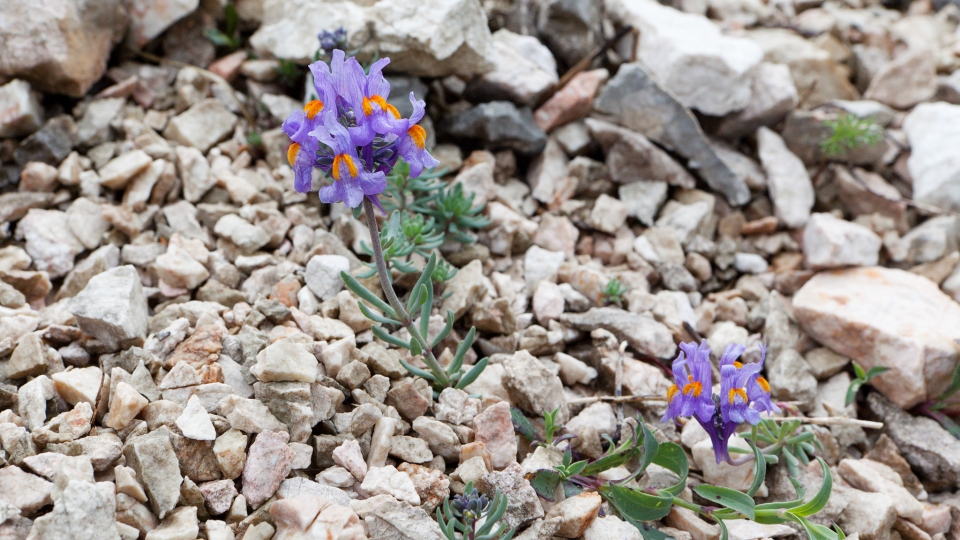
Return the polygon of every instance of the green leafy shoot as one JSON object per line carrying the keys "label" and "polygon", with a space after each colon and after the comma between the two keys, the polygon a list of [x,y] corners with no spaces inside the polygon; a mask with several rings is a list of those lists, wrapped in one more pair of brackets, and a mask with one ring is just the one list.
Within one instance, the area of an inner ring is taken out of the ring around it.
{"label": "green leafy shoot", "polygon": [[233,4],[227,4],[224,8],[225,23],[223,31],[215,27],[207,29],[204,35],[209,40],[218,47],[224,48],[232,52],[242,47],[242,41],[240,36],[239,25],[240,19],[237,11]]}
{"label": "green leafy shoot", "polygon": [[478,492],[471,482],[467,482],[462,495],[454,496],[453,500],[448,496],[436,511],[437,521],[445,538],[449,540],[509,540],[513,537],[514,529],[508,529],[506,525],[500,522],[508,506],[507,497],[497,489],[492,500]]}
{"label": "green leafy shoot", "polygon": [[484,216],[480,214],[485,205],[474,206],[473,202],[475,197],[472,193],[469,197],[463,193],[462,184],[454,184],[452,188],[446,188],[439,191],[431,207],[414,207],[419,211],[432,216],[436,219],[439,230],[443,231],[448,237],[462,244],[469,244],[475,242],[476,238],[470,234],[472,230],[479,230],[489,225],[490,221]]}
{"label": "green leafy shoot", "polygon": [[851,405],[856,398],[857,393],[861,387],[875,377],[880,375],[890,370],[890,368],[877,366],[865,371],[859,364],[853,361],[853,365],[856,376],[851,382],[847,390],[845,401],[845,406]]}
{"label": "green leafy shoot", "polygon": [[297,85],[303,75],[303,71],[300,65],[292,61],[284,59],[280,59],[279,64],[275,69],[277,76],[278,83],[287,88],[291,88]]}
{"label": "green leafy shoot", "polygon": [[564,426],[556,421],[560,409],[558,408],[551,411],[543,413],[545,424],[545,444],[550,445],[554,444],[554,434]]}
{"label": "green leafy shoot", "polygon": [[870,119],[863,118],[847,113],[842,113],[835,119],[826,120],[825,124],[831,129],[831,134],[820,143],[821,150],[827,159],[836,159],[861,147],[877,145],[883,138],[883,130]]}
{"label": "green leafy shoot", "polygon": [[602,298],[607,305],[614,304],[620,307],[623,307],[624,296],[628,290],[618,278],[613,278],[607,283],[602,292]]}
{"label": "green leafy shoot", "polygon": [[247,142],[250,146],[255,147],[262,146],[263,142],[261,134],[255,131],[251,131],[251,132],[247,134]]}
{"label": "green leafy shoot", "polygon": [[781,458],[785,461],[789,475],[795,478],[799,475],[799,466],[809,464],[814,453],[823,450],[823,446],[810,426],[802,424],[799,419],[779,423],[773,420],[764,418],[758,425],[754,426],[752,438],[754,443],[764,446],[761,454],[765,460],[766,464],[774,464],[779,462]]}
{"label": "green leafy shoot", "polygon": [[[443,238],[442,234],[435,231],[434,219],[418,214],[394,211],[380,232],[383,255],[387,264],[404,273],[410,273],[418,271],[411,261],[413,255],[417,255],[425,259],[442,243]],[[369,269],[359,277],[363,278],[371,277],[377,273],[376,265],[372,262],[365,264]],[[369,245],[364,242],[360,246],[366,254],[372,257],[373,251]],[[453,275],[447,270],[442,270],[440,275],[448,279]],[[436,273],[433,280],[440,283]],[[445,267],[447,263],[443,262],[439,267]]]}

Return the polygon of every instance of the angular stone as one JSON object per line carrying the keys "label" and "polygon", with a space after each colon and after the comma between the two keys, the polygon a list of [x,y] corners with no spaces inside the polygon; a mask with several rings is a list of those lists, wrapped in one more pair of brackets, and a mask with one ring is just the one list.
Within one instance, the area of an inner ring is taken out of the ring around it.
{"label": "angular stone", "polygon": [[491,455],[491,464],[495,470],[500,470],[516,462],[517,451],[518,447],[512,423],[509,402],[499,402],[486,409],[474,418],[473,422],[476,442],[482,443],[484,447]]}
{"label": "angular stone", "polygon": [[718,136],[729,139],[734,139],[754,133],[759,126],[773,126],[796,107],[799,101],[798,92],[788,67],[782,64],[761,62],[754,71],[750,101],[744,109],[726,116],[721,123],[716,132]]}
{"label": "angular stone", "polygon": [[848,459],[843,459],[838,466],[838,472],[842,478],[855,488],[865,491],[885,494],[891,498],[898,516],[916,523],[921,522],[924,511],[923,505],[908,491],[902,486],[902,480],[898,474],[884,464],[867,459],[858,460]]}
{"label": "angular stone", "polygon": [[235,214],[227,214],[219,219],[214,228],[214,232],[219,236],[228,238],[232,242],[238,246],[243,252],[248,253],[255,251],[268,243],[270,238],[266,231],[260,227],[252,224]]}
{"label": "angular stone", "polygon": [[454,461],[459,458],[461,445],[460,440],[455,431],[448,425],[427,416],[422,416],[412,421],[412,426],[419,436],[429,444],[431,450],[435,454],[441,456],[447,460]]}
{"label": "angular stone", "polygon": [[911,147],[911,153],[907,163],[910,176],[913,180],[913,196],[916,200],[951,211],[960,210],[960,164],[955,163],[951,150],[960,138],[960,106],[940,102],[917,105],[903,122],[903,129],[906,134]]}
{"label": "angular stone", "polygon": [[529,108],[518,109],[514,104],[504,101],[495,101],[475,106],[445,119],[439,129],[455,138],[471,140],[482,143],[485,148],[492,150],[508,148],[527,155],[534,155],[540,153],[546,144],[546,135],[534,121],[532,113]]}
{"label": "angular stone", "polygon": [[246,459],[246,448],[248,440],[247,435],[240,431],[235,429],[230,429],[217,438],[213,448],[214,453],[220,466],[221,471],[226,478],[233,480],[241,475]]}
{"label": "angular stone", "polygon": [[53,503],[51,496],[54,488],[54,484],[32,474],[25,472],[17,466],[8,466],[0,469],[0,499],[18,508],[25,513],[32,514],[44,506]]}
{"label": "angular stone", "polygon": [[77,319],[77,323],[84,332],[95,337],[112,349],[139,344],[146,337],[147,323],[147,302],[136,270],[133,266],[127,265],[108,270],[91,278],[86,287],[76,296],[69,301],[68,308]]}
{"label": "angular stone", "polygon": [[33,531],[41,538],[48,539],[87,538],[102,538],[106,540],[119,540],[120,536],[116,526],[116,505],[112,485],[72,480],[55,503],[53,512],[35,519]]}
{"label": "angular stone", "polygon": [[258,434],[250,448],[243,472],[243,487],[242,492],[248,503],[254,508],[258,507],[276,492],[281,482],[289,473],[295,454],[287,445],[289,438],[286,432],[264,431]]}
{"label": "angular stone", "polygon": [[441,540],[445,538],[437,523],[421,507],[414,507],[391,498],[386,499],[375,507],[367,525],[367,533],[370,538],[394,538],[400,540]]}
{"label": "angular stone", "polygon": [[206,509],[213,515],[219,515],[225,513],[232,505],[234,500],[238,493],[233,480],[227,479],[203,483],[198,486],[204,498]]}
{"label": "angular stone", "polygon": [[544,516],[544,512],[537,495],[527,479],[523,476],[520,464],[513,464],[502,471],[491,472],[483,476],[476,485],[479,491],[489,497],[493,497],[498,489],[507,498],[507,508],[501,521],[509,527],[518,528]]}
{"label": "angular stone", "polygon": [[[793,304],[797,319],[811,337],[838,353],[849,357],[867,369],[876,366],[886,366],[892,370],[871,380],[871,384],[900,406],[907,408],[939,395],[947,385],[957,364],[953,335],[948,329],[960,324],[960,306],[940,291],[935,284],[920,276],[899,270],[871,267],[819,273],[807,282],[794,297]],[[930,320],[938,320],[936,325],[924,324]]]}
{"label": "angular stone", "polygon": [[322,302],[334,297],[343,289],[344,285],[339,272],[350,272],[350,263],[348,259],[340,255],[314,255],[307,264],[304,279],[306,285]]}
{"label": "angular stone", "polygon": [[187,405],[180,417],[176,419],[176,424],[181,430],[186,438],[202,441],[211,441],[216,439],[216,431],[207,412],[204,408],[199,398],[194,395],[189,398]]}
{"label": "angular stone", "polygon": [[579,330],[588,332],[601,328],[614,333],[618,339],[626,340],[632,347],[643,353],[662,359],[669,359],[676,356],[676,346],[673,340],[672,334],[668,328],[651,317],[647,317],[611,307],[604,308],[592,308],[584,313],[564,313],[559,320],[563,323],[568,324]]}
{"label": "angular stone", "polygon": [[183,506],[173,511],[162,520],[158,527],[147,533],[145,540],[184,540],[196,538],[199,532],[198,508],[194,506]]}
{"label": "angular stone", "polygon": [[135,150],[125,153],[111,160],[98,170],[101,185],[111,189],[123,189],[126,185],[133,177],[147,169],[153,161],[151,157],[145,152],[141,150]]}
{"label": "angular stone", "polygon": [[282,340],[267,347],[257,354],[257,364],[250,368],[250,373],[254,375],[258,380],[266,382],[283,382],[285,381],[314,383],[319,373],[317,359],[313,354],[307,351],[305,347],[291,340]]}
{"label": "angular stone", "polygon": [[35,431],[45,423],[46,419],[47,402],[56,396],[53,383],[46,375],[40,375],[25,384],[18,389],[18,412],[22,418],[24,427],[31,431]]}
{"label": "angular stone", "polygon": [[146,435],[136,437],[126,442],[123,452],[128,466],[134,470],[148,497],[152,510],[161,519],[176,507],[180,494],[180,489],[183,478],[180,473],[179,463],[170,440],[170,432],[168,428],[162,427]]}
{"label": "angular stone", "polygon": [[214,145],[228,137],[232,132],[238,119],[218,99],[210,98],[198,102],[185,111],[169,121],[163,133],[164,137],[178,142],[186,146],[192,146],[205,153]]}
{"label": "angular stone", "polygon": [[374,467],[368,471],[361,485],[361,490],[372,496],[380,494],[391,495],[396,499],[414,506],[419,506],[421,502],[420,498],[412,481],[406,473],[398,471],[394,466]]}
{"label": "angular stone", "polygon": [[869,229],[860,225],[836,218],[833,214],[817,213],[811,216],[804,229],[803,244],[805,262],[808,267],[814,269],[836,268],[848,266],[875,266],[878,262],[882,240]]}
{"label": "angular stone", "polygon": [[30,333],[24,335],[17,341],[3,375],[10,379],[18,379],[30,376],[40,375],[47,371],[48,365],[46,355],[47,349],[42,340],[39,333]]}
{"label": "angular stone", "polygon": [[5,111],[3,117],[0,121],[0,137],[20,137],[28,135],[38,130],[42,124],[43,116],[43,110],[40,104],[37,93],[33,91],[29,83],[22,80],[14,79],[0,87],[0,110]]}
{"label": "angular stone", "polygon": [[585,123],[594,139],[602,145],[612,180],[617,184],[627,184],[641,180],[652,181],[663,181],[669,184],[692,189],[696,183],[695,178],[666,152],[655,145],[644,135],[618,126],[611,123],[587,117]]}
{"label": "angular stone", "polygon": [[917,104],[932,99],[937,91],[936,59],[929,49],[917,48],[906,51],[880,69],[872,79],[864,95],[865,99],[872,99],[898,109],[909,109]]}
{"label": "angular stone", "polygon": [[649,0],[630,2],[623,0],[607,0],[606,5],[607,13],[617,22],[631,25],[640,30],[641,37],[636,43],[636,56],[664,86],[686,106],[697,109],[705,114],[718,116],[744,108],[749,103],[751,95],[752,71],[760,62],[763,56],[761,49],[751,40],[723,35],[717,25],[700,15],[684,13]]}
{"label": "angular stone", "polygon": [[148,403],[147,399],[140,394],[136,389],[124,382],[120,382],[116,387],[111,397],[109,413],[105,416],[103,421],[106,426],[119,430],[127,426],[139,413]]}
{"label": "angular stone", "polygon": [[[740,206],[749,200],[750,190],[744,181],[722,161],[703,133],[695,117],[682,103],[686,103],[683,97],[676,98],[658,85],[640,62],[624,65],[605,87],[596,100],[595,109],[612,117],[623,126],[638,132],[686,158],[696,165],[699,175],[715,190],[723,194],[732,206]],[[697,83],[696,92],[705,92],[699,96],[689,96],[687,101],[703,104],[714,92],[707,92],[704,83]],[[645,0],[641,4],[650,3],[649,16],[662,12],[674,12],[679,17],[695,17],[691,15],[681,15],[670,8]],[[693,77],[704,76],[692,74],[693,66],[686,67],[675,75],[679,79],[688,73]],[[663,67],[670,66],[672,61],[661,56],[672,51],[661,51],[657,55]],[[721,79],[716,69],[706,70],[711,79]],[[687,84],[658,77],[662,84]],[[654,70],[649,61],[644,59],[644,64]],[[733,94],[736,90],[725,88]],[[646,180],[656,178],[636,178]],[[740,109],[741,105],[730,110]],[[756,56],[759,61],[759,49]],[[615,3],[621,0],[610,0]]]}
{"label": "angular stone", "polygon": [[95,407],[101,387],[103,375],[98,367],[91,366],[85,368],[73,369],[51,375],[57,393],[71,406],[83,401]]}
{"label": "angular stone", "polygon": [[782,138],[775,132],[762,126],[757,132],[758,152],[768,178],[767,183],[770,197],[779,220],[790,229],[802,226],[806,223],[814,203],[814,190],[805,166],[786,146]]}
{"label": "angular stone", "polygon": [[573,497],[567,498],[552,508],[545,516],[545,520],[557,519],[559,523],[554,535],[564,538],[580,538],[597,517],[602,501],[601,496],[595,492],[585,492]]}
{"label": "angular stone", "polygon": [[242,398],[233,394],[222,399],[217,406],[217,413],[227,418],[232,428],[246,433],[255,434],[266,430],[277,431],[284,431],[287,427],[277,419],[264,404],[257,400]]}
{"label": "angular stone", "polygon": [[26,239],[26,251],[33,260],[34,268],[40,271],[45,271],[53,278],[63,276],[73,269],[75,257],[84,250],[84,246],[70,231],[68,216],[65,212],[53,210],[30,209],[17,225],[17,237]]}

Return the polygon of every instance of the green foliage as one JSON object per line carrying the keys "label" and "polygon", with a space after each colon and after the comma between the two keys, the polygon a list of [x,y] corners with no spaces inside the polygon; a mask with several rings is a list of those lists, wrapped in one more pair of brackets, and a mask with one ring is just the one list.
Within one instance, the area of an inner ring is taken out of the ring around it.
{"label": "green foliage", "polygon": [[[402,360],[401,364],[412,374],[430,380],[437,396],[445,387],[463,389],[477,379],[489,361],[484,357],[468,370],[464,368],[464,360],[476,337],[476,328],[471,328],[464,339],[459,343],[451,363],[444,369],[434,358],[432,349],[448,336],[453,329],[454,313],[448,309],[444,328],[430,340],[429,333],[429,319],[433,305],[434,293],[433,277],[438,264],[436,254],[431,254],[402,311],[393,307],[379,298],[350,274],[341,271],[341,278],[349,289],[383,314],[377,314],[361,301],[359,307],[366,317],[382,325],[405,326],[411,335],[409,341],[396,337],[377,324],[371,329],[375,336],[385,342],[408,350],[415,356],[422,356],[429,370],[417,368]],[[420,315],[410,318],[407,313]]]}
{"label": "green foliage", "polygon": [[290,60],[280,59],[278,67],[275,70],[277,74],[279,84],[289,88],[296,86],[300,79],[303,75],[303,71],[300,65]]}
{"label": "green foliage", "polygon": [[556,422],[557,417],[560,409],[558,408],[548,412],[544,412],[545,428],[545,439],[544,441],[546,445],[552,445],[554,442],[554,434],[559,430],[563,428],[562,424]]}
{"label": "green foliage", "polygon": [[758,425],[753,427],[753,439],[755,443],[764,445],[763,454],[767,463],[778,463],[781,457],[785,462],[790,476],[795,477],[799,476],[799,466],[809,464],[815,451],[824,449],[810,427],[802,424],[799,419],[779,423],[769,419],[762,419]]}
{"label": "green foliage", "polygon": [[248,144],[254,147],[260,147],[263,143],[261,134],[255,131],[251,131],[251,132],[247,134],[247,140]]}
{"label": "green foliage", "polygon": [[[384,260],[391,266],[396,268],[404,273],[411,273],[418,270],[411,262],[411,258],[414,254],[426,259],[443,242],[442,234],[435,231],[433,218],[426,218],[422,215],[394,210],[380,232],[381,242]],[[456,272],[450,273],[448,265],[444,262],[436,267],[445,269],[431,276],[435,282],[442,283],[451,277]],[[367,279],[377,273],[376,265],[372,262],[365,265],[370,269],[359,276]],[[368,244],[362,243],[361,247],[366,254],[372,257],[374,252]],[[446,278],[442,280],[435,279],[438,277]]]}
{"label": "green foliage", "polygon": [[210,28],[206,30],[205,37],[218,47],[224,48],[231,52],[241,48],[242,44],[239,28],[239,16],[233,4],[227,4],[224,9],[225,22],[223,31],[217,28]]}
{"label": "green foliage", "polygon": [[[532,486],[543,499],[553,500],[558,487],[563,487],[566,496],[588,489],[596,490],[619,516],[637,528],[645,540],[667,540],[668,536],[654,528],[650,523],[664,518],[675,505],[687,508],[719,524],[722,540],[728,540],[729,536],[725,521],[732,519],[748,519],[767,524],[796,523],[805,530],[811,540],[845,540],[842,531],[815,524],[807,519],[824,508],[832,491],[832,475],[825,462],[818,457],[808,458],[807,451],[814,448],[813,432],[800,430],[799,421],[785,423],[782,427],[768,420],[755,427],[750,437],[755,477],[753,483],[746,492],[705,484],[694,486],[693,491],[703,503],[692,502],[679,498],[685,489],[689,468],[685,451],[677,444],[670,442],[660,443],[649,429],[639,420],[627,440],[618,446],[612,446],[600,459],[574,461],[572,452],[567,448],[561,464],[551,469],[542,469],[528,476]],[[791,478],[798,495],[793,501],[756,504],[754,497],[764,481],[768,462],[777,462],[777,455],[802,454],[807,463],[814,459],[821,465],[823,481],[818,491],[810,501],[804,503],[805,491],[803,484]],[[648,488],[641,490],[630,487],[629,483],[644,472],[652,462],[674,473],[680,479],[673,485],[658,489]],[[635,463],[637,467],[628,477],[613,481],[598,478],[599,473],[619,466],[631,466]],[[521,426],[521,431],[532,429],[532,424],[518,419],[514,412],[514,423]],[[770,445],[761,450],[756,441],[766,442]]]}
{"label": "green foliage", "polygon": [[439,190],[432,206],[420,210],[425,213],[431,215],[437,220],[438,228],[449,238],[463,244],[473,243],[475,240],[470,231],[482,229],[491,223],[485,216],[481,215],[484,205],[473,206],[474,194],[467,196],[463,193],[461,184],[455,184],[452,188],[448,187]]}
{"label": "green foliage", "polygon": [[843,113],[835,119],[824,121],[831,130],[831,134],[819,144],[826,159],[836,159],[851,151],[864,146],[872,146],[880,142],[883,137],[882,129],[871,120],[847,113]]}
{"label": "green foliage", "polygon": [[857,363],[853,361],[853,365],[856,376],[851,382],[847,390],[845,401],[845,405],[848,406],[854,402],[857,393],[862,386],[873,378],[886,372],[891,368],[878,366],[866,371]]}
{"label": "green foliage", "polygon": [[437,521],[446,539],[451,540],[509,540],[513,537],[514,529],[507,530],[506,524],[501,524],[494,530],[506,511],[508,502],[506,496],[497,490],[492,500],[481,494],[473,486],[472,482],[468,482],[465,487],[463,495],[455,496],[452,502],[449,495],[436,511]]}
{"label": "green foliage", "polygon": [[628,290],[618,278],[612,278],[607,284],[602,292],[603,301],[607,304],[614,304],[622,308],[624,296]]}

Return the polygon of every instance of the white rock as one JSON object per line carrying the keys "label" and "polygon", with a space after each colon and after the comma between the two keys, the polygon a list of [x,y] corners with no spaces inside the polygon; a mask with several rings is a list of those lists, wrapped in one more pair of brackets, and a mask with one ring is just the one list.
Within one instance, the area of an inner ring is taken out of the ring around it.
{"label": "white rock", "polygon": [[492,94],[499,98],[505,98],[523,105],[533,105],[545,91],[558,82],[556,63],[550,50],[534,36],[520,35],[503,28],[493,34],[492,59],[496,68],[480,77],[475,83],[486,94]]}
{"label": "white rock", "polygon": [[924,505],[913,496],[903,485],[901,477],[887,465],[868,459],[855,460],[851,459],[842,459],[837,469],[841,477],[855,488],[865,491],[883,493],[890,497],[893,502],[898,516],[916,523],[921,522],[924,512]]}
{"label": "white rock", "polygon": [[937,55],[935,51],[922,48],[907,51],[885,65],[874,75],[866,92],[864,98],[878,101],[898,109],[908,109],[920,103],[932,99],[937,90]]}
{"label": "white rock", "polygon": [[154,263],[158,275],[163,282],[172,287],[179,288],[194,289],[206,280],[210,275],[206,267],[188,254],[185,250],[171,246],[165,253],[157,257]]}
{"label": "white rock", "polygon": [[537,287],[533,297],[532,304],[533,313],[540,324],[546,327],[549,321],[559,319],[564,311],[564,299],[559,287],[557,284],[547,281],[541,281]]}
{"label": "white rock", "polygon": [[554,359],[560,367],[560,376],[565,385],[571,386],[575,384],[588,384],[597,377],[598,374],[596,369],[577,359],[564,353],[560,352],[555,355]]}
{"label": "white rock", "polygon": [[314,383],[319,373],[318,362],[315,356],[302,345],[290,340],[282,340],[267,347],[257,354],[257,364],[250,368],[250,372],[259,380],[265,382],[301,382]]}
{"label": "white rock", "polygon": [[549,251],[534,245],[529,248],[524,256],[524,277],[529,291],[535,290],[538,283],[543,280],[554,281],[565,258],[564,252]]}
{"label": "white rock", "polygon": [[68,310],[76,317],[78,325],[86,333],[92,335],[110,347],[116,349],[125,344],[141,342],[146,336],[148,319],[147,302],[136,270],[133,266],[127,265],[110,269],[91,278],[84,289],[67,303]]}
{"label": "white rock", "polygon": [[921,276],[900,270],[872,267],[824,272],[816,275],[797,292],[793,299],[794,312],[803,329],[811,338],[838,353],[848,357],[867,369],[877,366],[885,366],[892,369],[870,381],[872,385],[901,407],[907,409],[925,400],[938,396],[949,383],[957,363],[955,337],[955,329],[960,327],[960,306],[939,290],[936,284]]}
{"label": "white rock", "polygon": [[344,27],[350,39],[349,48],[362,47],[361,57],[368,57],[377,51],[391,58],[390,70],[426,77],[440,77],[452,74],[474,75],[492,70],[492,42],[486,16],[480,4],[472,0],[386,0],[374,2],[331,4],[321,0],[266,0],[263,4],[263,23],[249,41],[258,52],[303,63],[311,62],[317,47],[317,29]]}
{"label": "white rock", "polygon": [[32,161],[26,164],[23,169],[20,176],[20,191],[41,192],[51,192],[55,190],[58,174],[58,169],[42,162]]}
{"label": "white rock", "polygon": [[960,141],[960,105],[938,102],[917,105],[904,121],[903,128],[911,147],[911,152],[907,162],[909,173],[913,180],[913,199],[951,211],[960,210],[960,158],[955,151]]}
{"label": "white rock", "polygon": [[55,210],[30,209],[17,225],[17,237],[26,239],[25,249],[33,260],[34,269],[41,271],[46,271],[51,278],[61,277],[73,269],[75,257],[84,250],[83,244],[71,233],[67,213]]}
{"label": "white rock", "polygon": [[763,53],[755,43],[747,39],[725,36],[715,24],[703,16],[684,13],[650,0],[605,0],[607,14],[617,22],[632,25],[640,31],[640,38],[636,44],[636,54],[639,61],[648,67],[661,86],[686,106],[710,115],[722,115],[745,108],[751,99],[752,71],[761,61]]}
{"label": "white rock", "polygon": [[176,423],[182,432],[184,437],[195,440],[208,441],[216,440],[216,431],[212,423],[206,410],[197,396],[193,395],[189,399],[181,415],[177,418]]}
{"label": "white rock", "polygon": [[360,488],[365,493],[369,496],[384,494],[392,496],[398,500],[416,506],[420,506],[421,500],[412,481],[407,473],[398,471],[395,466],[391,466],[371,468],[366,474]]}
{"label": "white rock", "polygon": [[227,214],[219,219],[214,228],[214,232],[218,235],[227,238],[245,252],[253,252],[267,244],[270,240],[268,233],[262,228],[247,221],[235,214]]}
{"label": "white rock", "polygon": [[630,524],[613,515],[606,515],[606,516],[595,519],[591,525],[584,531],[583,540],[607,540],[615,538],[621,540],[642,540],[642,536],[637,528]]}
{"label": "white rock", "polygon": [[133,44],[139,48],[162,33],[178,20],[194,11],[199,6],[199,0],[168,0],[161,2],[153,0],[131,0],[125,3],[130,14],[131,21],[129,29],[129,37]]}
{"label": "white rock", "polygon": [[99,367],[93,366],[84,368],[74,369],[54,374],[51,376],[57,392],[69,405],[74,405],[80,402],[86,402],[92,406],[96,405],[101,386],[103,375]]}
{"label": "white rock", "polygon": [[751,253],[737,252],[734,257],[734,266],[739,272],[751,274],[759,274],[767,271],[768,267],[768,262],[760,255]]}
{"label": "white rock", "polygon": [[804,229],[803,248],[806,265],[810,268],[816,269],[835,268],[847,266],[872,266],[877,264],[882,241],[875,233],[866,227],[837,218],[831,214],[817,213],[811,216]]}
{"label": "white rock", "polygon": [[342,444],[333,450],[332,455],[334,461],[349,472],[358,481],[363,481],[368,471],[367,465],[365,461],[358,441],[353,439],[342,442]]}
{"label": "white rock", "polygon": [[74,237],[87,249],[95,249],[101,244],[103,236],[111,227],[109,223],[103,219],[100,205],[84,197],[79,197],[73,201],[67,211],[67,222]]}
{"label": "white rock", "polygon": [[646,226],[653,225],[655,216],[666,199],[668,183],[661,181],[640,181],[622,185],[618,188],[619,200],[626,206],[628,215],[637,219]]}
{"label": "white rock", "polygon": [[142,150],[132,150],[132,151],[124,153],[108,162],[101,168],[97,171],[100,178],[100,182],[102,186],[112,189],[122,189],[133,177],[142,172],[151,164],[153,160],[147,153]]}
{"label": "white rock", "polygon": [[118,383],[111,399],[109,412],[104,418],[103,425],[119,430],[127,426],[139,413],[148,403],[147,399],[142,396],[136,389],[124,382]]}
{"label": "white rock", "polygon": [[795,228],[805,225],[814,203],[814,190],[808,173],[802,161],[787,148],[782,138],[775,132],[762,126],[757,132],[758,152],[768,179],[768,190],[778,218],[786,227]]}
{"label": "white rock", "polygon": [[591,212],[588,219],[588,224],[592,227],[596,229],[609,234],[613,234],[624,225],[628,214],[627,207],[620,200],[605,194],[601,194],[597,199]]}
{"label": "white rock", "polygon": [[349,260],[345,257],[340,255],[314,255],[307,264],[304,279],[306,285],[320,300],[325,301],[334,297],[344,288],[344,284],[339,272],[349,272],[350,266]]}
{"label": "white rock", "polygon": [[4,111],[0,118],[0,138],[19,137],[31,134],[41,127],[43,119],[43,111],[36,92],[32,91],[30,84],[21,80],[15,79],[0,87],[0,111]]}
{"label": "white rock", "polygon": [[205,153],[214,145],[228,137],[233,131],[237,118],[218,99],[209,98],[196,103],[187,110],[170,120],[163,133],[164,137],[178,142],[184,145],[194,147]]}
{"label": "white rock", "polygon": [[788,113],[796,107],[799,101],[798,92],[788,67],[782,64],[762,62],[754,72],[750,101],[745,108],[724,118],[717,131],[718,135],[724,138],[733,138],[753,133],[759,126],[770,126],[777,123]]}
{"label": "white rock", "polygon": [[725,520],[731,540],[759,540],[769,538],[773,538],[795,534],[795,531],[787,525],[779,524],[761,524],[745,519]]}

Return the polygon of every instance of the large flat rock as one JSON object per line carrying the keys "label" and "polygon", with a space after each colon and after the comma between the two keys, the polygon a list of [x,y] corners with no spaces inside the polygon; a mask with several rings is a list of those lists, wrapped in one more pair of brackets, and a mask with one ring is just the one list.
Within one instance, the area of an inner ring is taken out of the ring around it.
{"label": "large flat rock", "polygon": [[793,300],[796,317],[805,331],[814,339],[838,353],[848,356],[866,369],[876,366],[890,367],[890,371],[872,380],[871,384],[902,408],[906,409],[940,394],[949,383],[958,361],[960,349],[954,340],[960,337],[960,305],[939,290],[936,284],[924,277],[901,270],[873,267],[823,272],[815,276],[798,291]]}

